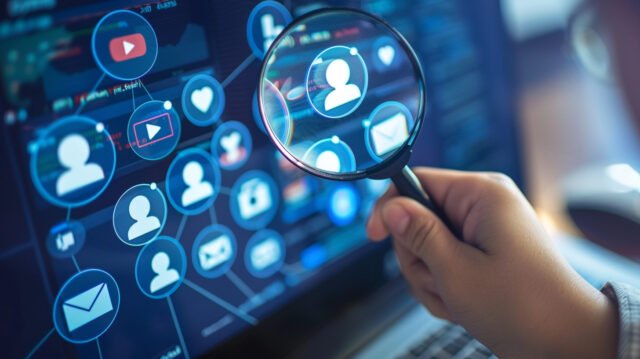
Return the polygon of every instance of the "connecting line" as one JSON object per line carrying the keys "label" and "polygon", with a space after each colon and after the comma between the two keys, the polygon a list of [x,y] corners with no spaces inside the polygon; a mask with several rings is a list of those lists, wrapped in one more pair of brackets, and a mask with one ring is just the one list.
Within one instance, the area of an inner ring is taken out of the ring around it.
{"label": "connecting line", "polygon": [[71,257],[71,258],[78,272],[82,271],[81,270],[79,265],[75,257],[75,255],[74,255],[72,256]]}
{"label": "connecting line", "polygon": [[231,82],[255,60],[256,58],[254,54],[251,54],[221,83],[221,86],[224,88]]}
{"label": "connecting line", "polygon": [[101,347],[99,340],[100,339],[96,339],[96,343],[99,357],[101,359],[103,358]]}
{"label": "connecting line", "polygon": [[184,214],[179,225],[178,230],[176,236],[176,240],[178,240],[179,241],[181,236],[182,236],[187,220],[188,216]]}
{"label": "connecting line", "polygon": [[40,348],[47,340],[52,334],[55,330],[54,328],[51,328],[48,332],[32,349],[25,357],[25,359],[28,359],[32,357]]}
{"label": "connecting line", "polygon": [[185,278],[183,282],[185,285],[191,288],[205,297],[241,319],[252,325],[257,325],[258,322],[257,319],[251,316],[230,304],[201,287],[196,284]]}
{"label": "connecting line", "polygon": [[234,273],[230,270],[226,273],[227,278],[241,291],[247,296],[247,298],[251,300],[255,297],[255,293]]}
{"label": "connecting line", "polygon": [[132,95],[132,100],[133,108],[134,112],[136,108],[135,95],[135,89],[132,83],[132,86],[130,90]]}
{"label": "connecting line", "polygon": [[217,222],[217,217],[215,209],[215,208],[213,205],[209,207],[209,209],[210,219],[212,224],[216,224]]}
{"label": "connecting line", "polygon": [[184,338],[182,334],[182,331],[179,325],[173,304],[170,296],[168,296],[167,299],[172,317],[176,330],[177,331],[180,343],[184,351],[184,357],[187,359],[191,358],[190,357]]}
{"label": "connecting line", "polygon": [[[90,94],[96,91],[97,88],[105,78],[106,74],[105,75],[104,71],[98,80],[88,94]],[[80,104],[77,109],[75,113],[75,115],[78,115],[83,109],[87,102],[87,100],[85,97],[85,101]]]}
{"label": "connecting line", "polygon": [[138,79],[138,81],[140,85],[145,91],[150,99],[150,100],[154,100],[153,96],[150,93],[140,79]]}
{"label": "connecting line", "polygon": [[224,187],[220,187],[219,190],[219,192],[223,194],[230,195],[231,193],[231,189],[229,188]]}

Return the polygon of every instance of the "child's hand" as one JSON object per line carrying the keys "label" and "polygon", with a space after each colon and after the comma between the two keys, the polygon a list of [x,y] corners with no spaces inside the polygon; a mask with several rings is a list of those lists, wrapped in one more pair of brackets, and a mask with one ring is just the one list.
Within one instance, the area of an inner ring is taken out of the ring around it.
{"label": "child's hand", "polygon": [[464,242],[456,238],[434,214],[409,198],[398,197],[393,187],[380,199],[372,214],[367,227],[369,237],[377,242],[392,235],[400,266],[416,297],[435,315],[462,325],[473,335],[501,357],[558,357],[603,358],[615,356],[617,344],[617,317],[615,305],[576,274],[556,251],[528,202],[509,178],[496,174],[477,174],[429,169],[417,169],[416,173],[424,186],[463,236]]}

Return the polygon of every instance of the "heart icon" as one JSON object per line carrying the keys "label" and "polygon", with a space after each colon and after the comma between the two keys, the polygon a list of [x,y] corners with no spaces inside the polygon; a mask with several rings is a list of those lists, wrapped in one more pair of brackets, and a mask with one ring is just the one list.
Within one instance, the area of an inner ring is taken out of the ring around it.
{"label": "heart icon", "polygon": [[213,100],[213,91],[211,87],[206,86],[199,89],[193,91],[190,98],[193,105],[195,107],[200,111],[204,113],[208,112]]}
{"label": "heart icon", "polygon": [[379,48],[378,49],[377,54],[380,60],[384,65],[389,66],[393,61],[395,57],[395,48],[390,45],[386,45]]}

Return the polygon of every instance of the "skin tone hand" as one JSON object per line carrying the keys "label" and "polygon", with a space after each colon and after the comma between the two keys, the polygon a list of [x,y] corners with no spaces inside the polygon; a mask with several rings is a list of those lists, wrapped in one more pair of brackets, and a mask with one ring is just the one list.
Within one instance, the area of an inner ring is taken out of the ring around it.
{"label": "skin tone hand", "polygon": [[391,236],[402,271],[415,296],[433,315],[460,324],[501,358],[569,358],[614,358],[617,346],[617,312],[614,304],[580,277],[557,252],[528,202],[512,181],[503,175],[487,173],[469,173],[421,168],[414,170],[424,186],[464,238],[460,240],[431,212],[411,199],[398,196],[393,187],[378,202],[367,224],[368,236],[376,242]]}

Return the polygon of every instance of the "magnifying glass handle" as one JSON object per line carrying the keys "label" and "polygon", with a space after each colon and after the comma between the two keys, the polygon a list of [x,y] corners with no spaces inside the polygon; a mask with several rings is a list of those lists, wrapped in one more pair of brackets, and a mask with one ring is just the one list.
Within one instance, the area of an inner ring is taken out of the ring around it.
{"label": "magnifying glass handle", "polygon": [[405,166],[401,172],[391,177],[391,179],[402,196],[405,196],[413,199],[420,203],[438,216],[454,235],[461,239],[462,239],[455,227],[453,227],[447,216],[445,214],[439,207],[430,200],[428,195],[425,191],[417,177],[410,167]]}

